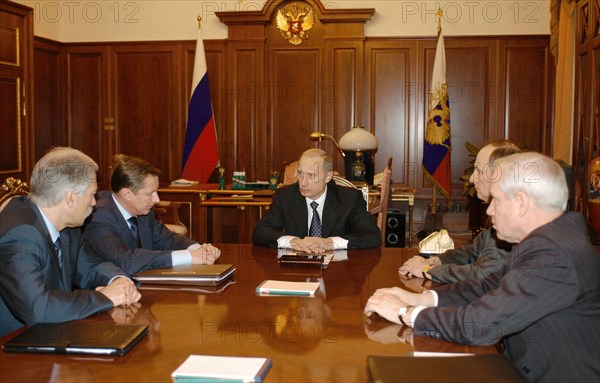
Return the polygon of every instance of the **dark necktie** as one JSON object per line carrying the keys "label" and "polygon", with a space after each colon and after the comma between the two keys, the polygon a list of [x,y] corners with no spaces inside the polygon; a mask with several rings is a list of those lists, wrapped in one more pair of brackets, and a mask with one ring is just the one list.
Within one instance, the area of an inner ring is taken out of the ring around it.
{"label": "dark necktie", "polygon": [[313,214],[311,223],[309,231],[309,236],[314,237],[321,237],[322,235],[322,227],[320,218],[318,213],[317,208],[319,204],[314,201],[310,203],[310,205],[313,210]]}
{"label": "dark necktie", "polygon": [[132,233],[138,247],[140,247],[141,246],[138,227],[138,222],[136,217],[131,217],[127,220]]}
{"label": "dark necktie", "polygon": [[60,235],[59,235],[54,243],[54,245],[58,260],[60,269],[64,268],[63,267],[62,253],[61,244]]}

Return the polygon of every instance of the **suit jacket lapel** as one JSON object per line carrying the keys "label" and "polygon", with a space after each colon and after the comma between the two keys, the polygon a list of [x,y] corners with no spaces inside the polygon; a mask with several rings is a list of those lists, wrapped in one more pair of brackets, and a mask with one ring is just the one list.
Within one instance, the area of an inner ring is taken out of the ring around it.
{"label": "suit jacket lapel", "polygon": [[[37,221],[34,225],[43,235],[45,239],[47,248],[51,250],[49,252],[53,260],[53,267],[57,270],[57,275],[63,274],[60,268],[60,264],[58,259],[58,255],[50,234],[38,206],[30,202],[28,202],[37,216]],[[61,249],[66,248],[61,235]],[[66,254],[63,249],[63,264],[64,262],[64,255]]]}
{"label": "suit jacket lapel", "polygon": [[142,248],[148,249],[152,249],[150,228],[148,224],[149,217],[145,216],[138,216],[138,232],[140,237],[140,241]]}
{"label": "suit jacket lapel", "polygon": [[322,226],[322,237],[326,238],[330,236],[332,230],[335,225],[336,216],[335,212],[339,203],[338,199],[333,188],[328,185],[327,194],[325,202],[323,209]]}
{"label": "suit jacket lapel", "polygon": [[[100,192],[106,194],[102,196],[107,200],[110,209],[115,216],[121,227],[121,236],[125,241],[130,249],[134,249],[138,247],[134,236],[132,232],[128,222],[124,218],[114,200],[110,192]],[[141,228],[142,226],[138,217],[138,233],[140,233],[140,239],[141,237]]]}
{"label": "suit jacket lapel", "polygon": [[[295,225],[299,225],[296,231],[300,234],[299,237],[304,238],[308,233],[308,229],[307,225],[308,219],[308,212],[306,202],[306,197],[302,196],[299,190],[299,186],[295,186],[297,187],[297,197],[292,200],[294,205],[292,211],[299,216],[294,218],[292,221]],[[290,230],[289,232],[294,232]]]}

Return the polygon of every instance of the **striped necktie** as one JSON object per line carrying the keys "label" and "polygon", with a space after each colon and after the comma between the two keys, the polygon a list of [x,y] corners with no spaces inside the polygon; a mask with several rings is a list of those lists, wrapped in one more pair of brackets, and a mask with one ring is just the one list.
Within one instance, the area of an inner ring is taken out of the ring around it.
{"label": "striped necktie", "polygon": [[61,246],[61,242],[60,235],[59,235],[54,243],[54,245],[57,256],[59,262],[59,266],[62,271],[63,266],[62,251]]}

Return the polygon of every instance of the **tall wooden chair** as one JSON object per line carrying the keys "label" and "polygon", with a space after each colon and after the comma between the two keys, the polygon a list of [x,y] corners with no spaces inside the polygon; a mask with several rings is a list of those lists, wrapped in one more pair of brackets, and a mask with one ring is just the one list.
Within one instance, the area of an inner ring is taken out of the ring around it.
{"label": "tall wooden chair", "polygon": [[9,176],[0,187],[0,212],[6,206],[11,198],[18,195],[27,195],[30,190],[29,186],[27,183],[15,178]]}
{"label": "tall wooden chair", "polygon": [[387,216],[387,212],[391,195],[391,185],[392,181],[391,177],[392,171],[392,164],[393,158],[390,157],[382,175],[380,190],[380,196],[378,201],[369,205],[369,212],[373,215],[377,215],[377,225],[381,231],[382,239],[382,243],[385,243],[385,233]]}

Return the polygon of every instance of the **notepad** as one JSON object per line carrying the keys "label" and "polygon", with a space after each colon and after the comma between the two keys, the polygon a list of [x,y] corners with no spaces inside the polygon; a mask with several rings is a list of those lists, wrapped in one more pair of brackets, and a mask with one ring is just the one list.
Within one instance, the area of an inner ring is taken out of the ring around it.
{"label": "notepad", "polygon": [[170,375],[175,383],[216,382],[262,382],[262,381],[271,367],[273,361],[269,358],[245,357],[219,356],[202,355],[191,355]]}
{"label": "notepad", "polygon": [[142,283],[159,284],[184,285],[207,286],[215,286],[219,285],[227,280],[232,276],[236,269],[232,264],[223,264],[203,265],[193,264],[195,265],[178,266],[170,268],[147,270],[134,275],[133,278]]}
{"label": "notepad", "polygon": [[148,325],[82,322],[71,322],[69,323],[47,324],[36,324],[13,338],[3,345],[3,351],[8,352],[39,353],[74,354],[112,355],[122,356],[131,350],[148,332]]}
{"label": "notepad", "polygon": [[319,287],[319,282],[297,282],[273,280],[264,280],[256,289],[256,294],[259,295],[302,296],[314,296],[316,291]]}

